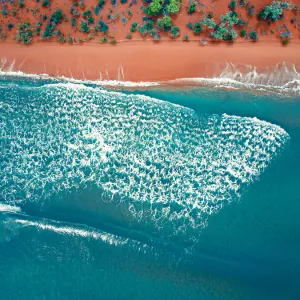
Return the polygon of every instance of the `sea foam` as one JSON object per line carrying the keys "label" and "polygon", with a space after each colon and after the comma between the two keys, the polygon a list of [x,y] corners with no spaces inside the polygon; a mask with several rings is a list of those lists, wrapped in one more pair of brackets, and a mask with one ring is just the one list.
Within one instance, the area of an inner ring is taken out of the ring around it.
{"label": "sea foam", "polygon": [[[239,198],[244,188],[259,177],[261,173],[281,150],[289,139],[288,134],[278,126],[258,119],[226,115],[199,116],[191,109],[144,96],[128,95],[75,84],[56,83],[35,88],[20,86],[9,87],[0,90],[0,94],[4,104],[0,109],[0,115],[3,125],[0,129],[1,154],[5,159],[0,162],[1,176],[7,180],[0,182],[0,195],[8,205],[21,202],[26,210],[26,203],[30,203],[44,209],[53,202],[58,209],[70,197],[75,197],[74,207],[87,215],[92,211],[94,217],[98,210],[113,222],[121,222],[124,227],[135,227],[165,236],[182,234],[191,229],[198,231],[207,225],[208,216],[217,212],[225,205]],[[100,198],[78,197],[83,191],[96,190]],[[109,209],[114,203],[114,210]]]}
{"label": "sea foam", "polygon": [[296,95],[300,95],[300,74],[295,65],[284,62],[263,71],[258,71],[256,67],[251,65],[247,65],[228,63],[223,66],[218,67],[219,71],[211,78],[204,77],[188,78],[180,78],[175,80],[169,81],[169,84],[182,84],[198,86],[205,86],[218,88],[251,90],[256,91],[261,91],[269,93]]}

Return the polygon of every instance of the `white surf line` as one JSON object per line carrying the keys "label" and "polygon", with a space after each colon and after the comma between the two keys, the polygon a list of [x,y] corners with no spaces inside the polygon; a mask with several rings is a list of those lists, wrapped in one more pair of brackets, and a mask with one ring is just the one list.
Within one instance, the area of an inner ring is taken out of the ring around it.
{"label": "white surf line", "polygon": [[90,231],[83,229],[67,226],[62,226],[50,224],[45,223],[47,222],[42,222],[32,221],[21,219],[15,219],[13,221],[24,226],[30,226],[39,228],[39,229],[51,231],[60,234],[64,235],[77,236],[99,240],[99,239],[108,244],[117,246],[127,244],[128,240],[128,239],[124,238],[120,238],[112,234],[92,230]]}
{"label": "white surf line", "polygon": [[[41,80],[45,80],[49,79],[54,80],[59,80],[67,82],[79,83],[86,84],[93,84],[101,86],[124,87],[144,87],[159,86],[161,82],[149,82],[143,81],[137,82],[121,80],[121,78],[125,79],[125,76],[121,68],[118,69],[118,76],[119,80],[111,80],[107,79],[103,80],[101,75],[98,80],[89,80],[83,79],[85,80],[78,79],[62,76],[51,76],[47,74],[39,74],[25,73],[21,71],[2,71],[0,67],[0,75],[5,76],[17,77],[22,78],[29,78]],[[106,77],[109,77],[108,72]]]}
{"label": "white surf line", "polygon": [[21,212],[21,209],[19,207],[6,204],[1,204],[0,202],[0,212],[10,212],[14,213]]}

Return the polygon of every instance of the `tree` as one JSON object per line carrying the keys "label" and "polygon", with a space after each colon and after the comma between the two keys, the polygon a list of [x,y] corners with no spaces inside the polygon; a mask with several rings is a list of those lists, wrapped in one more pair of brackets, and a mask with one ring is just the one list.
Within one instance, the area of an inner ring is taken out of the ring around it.
{"label": "tree", "polygon": [[191,2],[189,7],[188,8],[188,14],[192,14],[196,12],[196,5],[197,5],[195,1]]}
{"label": "tree", "polygon": [[170,0],[170,1],[167,7],[168,12],[172,14],[175,14],[179,12],[181,4],[179,0]]}
{"label": "tree", "polygon": [[149,6],[147,10],[147,14],[150,15],[158,15],[162,13],[163,7],[163,0],[153,0]]}
{"label": "tree", "polygon": [[261,10],[258,14],[258,18],[264,20],[274,21],[283,19],[283,9],[289,9],[291,8],[290,4],[286,2],[274,1],[272,4],[267,6]]}
{"label": "tree", "polygon": [[156,25],[160,28],[161,28],[166,31],[168,31],[172,26],[172,21],[171,17],[167,16],[166,16],[162,18],[160,18],[158,19]]}
{"label": "tree", "polygon": [[63,11],[60,9],[56,9],[56,10],[53,14],[51,18],[51,21],[55,23],[56,24],[60,23],[61,22],[62,22],[64,15]]}

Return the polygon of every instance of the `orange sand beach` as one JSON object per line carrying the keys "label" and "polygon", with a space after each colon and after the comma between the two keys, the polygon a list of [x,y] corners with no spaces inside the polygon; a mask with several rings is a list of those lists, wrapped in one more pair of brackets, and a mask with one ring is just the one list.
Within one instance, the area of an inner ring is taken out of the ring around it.
{"label": "orange sand beach", "polygon": [[[7,16],[0,15],[0,24],[5,40],[0,41],[0,67],[2,71],[14,70],[34,74],[48,74],[52,76],[63,76],[79,79],[100,80],[118,80],[138,82],[143,81],[166,81],[180,78],[203,77],[211,77],[221,72],[226,63],[230,63],[242,65],[251,65],[261,71],[272,68],[278,63],[287,62],[295,65],[298,70],[300,66],[300,9],[300,0],[294,0],[292,5],[297,5],[297,10],[285,10],[283,19],[273,22],[259,21],[256,15],[250,17],[245,7],[236,6],[237,14],[248,23],[244,28],[248,33],[252,30],[256,31],[259,37],[257,43],[239,35],[233,44],[221,41],[216,42],[208,38],[210,29],[203,29],[200,35],[196,35],[186,26],[190,21],[193,25],[202,20],[211,12],[216,22],[229,11],[228,7],[230,0],[204,0],[197,7],[196,12],[192,14],[188,13],[189,0],[183,0],[178,14],[171,15],[173,24],[180,28],[180,35],[175,38],[170,38],[170,32],[160,31],[161,37],[159,41],[153,41],[149,35],[142,37],[139,31],[131,33],[130,29],[133,23],[144,24],[145,14],[140,7],[146,3],[142,1],[130,2],[113,6],[107,1],[97,17],[93,12],[97,1],[93,0],[84,0],[85,8],[76,7],[80,13],[77,17],[78,29],[70,25],[72,16],[70,9],[75,2],[70,0],[53,0],[50,7],[44,7],[34,1],[25,1],[23,8],[7,4]],[[100,20],[110,25],[107,38],[116,40],[116,45],[99,43],[99,38],[103,37],[104,33],[94,32],[91,26],[89,35],[81,31],[79,24],[85,20],[83,14],[87,9],[91,10],[95,20],[95,25]],[[74,43],[59,43],[57,37],[53,35],[50,39],[43,39],[42,35],[55,9],[59,9],[64,12],[65,19],[56,25],[61,38],[72,37]],[[40,21],[41,27],[41,33],[33,36],[31,45],[19,45],[15,39],[19,24],[24,21],[30,21],[32,26]],[[269,0],[249,0],[247,5],[255,7],[256,13],[273,1]],[[283,46],[280,31],[281,26],[286,26],[291,34],[289,45]],[[183,41],[183,37],[189,35],[189,41]],[[112,20],[110,15],[119,15],[116,19]],[[42,21],[44,16],[48,16],[47,22]],[[131,34],[130,39],[126,39],[127,33]],[[237,33],[243,27],[236,27]],[[12,29],[8,30],[8,25],[13,25]],[[205,40],[206,46],[199,41]],[[122,18],[128,20],[123,23]],[[83,42],[79,43],[80,38]]]}
{"label": "orange sand beach", "polygon": [[165,81],[179,78],[202,77],[212,77],[219,72],[224,63],[245,64],[255,66],[262,71],[284,61],[300,67],[300,45],[294,43],[285,48],[276,42],[261,42],[253,44],[239,43],[232,45],[223,44],[202,46],[197,42],[162,42],[158,44],[148,41],[139,42],[124,42],[115,46],[90,43],[83,45],[63,45],[49,42],[36,44],[29,46],[24,46],[13,43],[2,43],[0,49],[0,56],[2,60],[2,70],[10,70],[13,63],[13,71],[22,71],[26,73],[37,74],[45,73],[54,76],[64,76],[78,79],[101,80],[123,80],[136,82],[141,81]]}

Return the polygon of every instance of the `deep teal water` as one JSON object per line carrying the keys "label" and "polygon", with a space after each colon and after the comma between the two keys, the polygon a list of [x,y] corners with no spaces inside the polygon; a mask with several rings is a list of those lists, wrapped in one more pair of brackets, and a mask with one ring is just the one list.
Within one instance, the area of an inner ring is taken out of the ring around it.
{"label": "deep teal water", "polygon": [[71,84],[13,79],[2,79],[0,84],[0,267],[1,299],[283,299],[300,299],[300,263],[300,186],[300,104],[297,98],[232,91],[201,89],[179,90],[153,90],[118,93]]}

